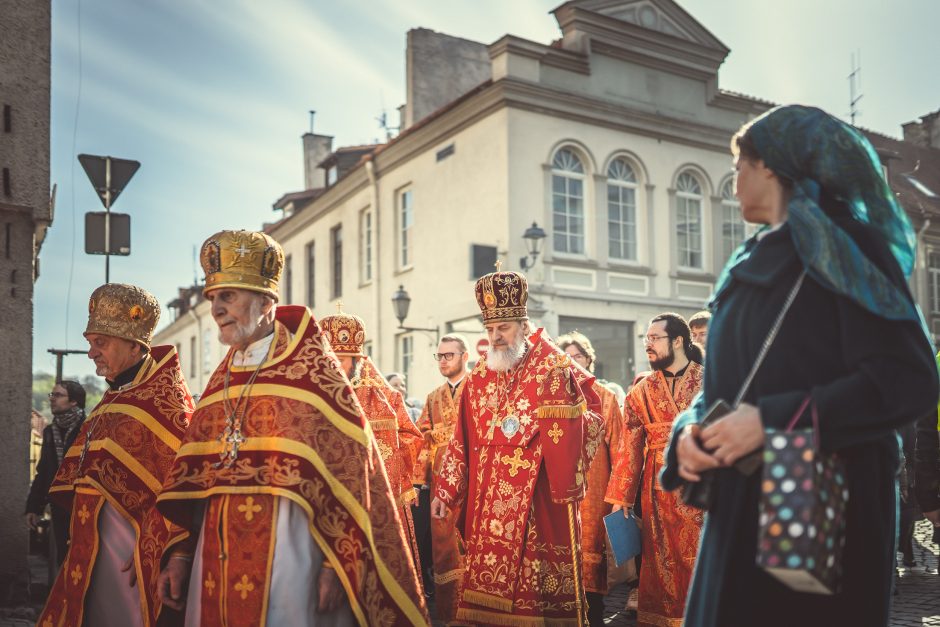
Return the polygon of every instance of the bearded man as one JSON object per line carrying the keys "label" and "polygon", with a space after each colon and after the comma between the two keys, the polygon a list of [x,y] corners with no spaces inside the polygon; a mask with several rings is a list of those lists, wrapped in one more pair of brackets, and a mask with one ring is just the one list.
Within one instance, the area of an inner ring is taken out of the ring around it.
{"label": "bearded man", "polygon": [[[415,468],[415,482],[420,488],[419,499],[423,507],[416,508],[416,528],[426,530],[429,561],[433,563],[433,583],[438,618],[447,625],[456,620],[457,605],[461,596],[464,567],[463,542],[456,524],[456,514],[452,511],[443,519],[430,519],[430,495],[437,487],[442,456],[456,428],[459,404],[465,385],[469,355],[466,338],[458,334],[449,334],[440,339],[434,358],[438,362],[440,374],[446,378],[445,382],[429,394],[418,421],[418,427],[426,440]],[[422,513],[428,517],[419,523],[418,516]],[[419,530],[419,548],[423,540]]]}
{"label": "bearded man", "polygon": [[586,608],[581,583],[580,525],[576,508],[585,491],[585,474],[602,433],[598,400],[591,387],[592,377],[572,365],[570,358],[544,337],[541,330],[531,335],[526,307],[528,283],[520,273],[496,271],[477,280],[475,291],[492,348],[468,376],[454,437],[444,452],[432,506],[432,516],[441,519],[463,504],[463,529],[467,544],[463,592],[456,619],[476,624],[578,624]]}
{"label": "bearded man", "polygon": [[159,499],[160,510],[192,531],[191,539],[176,544],[158,585],[165,604],[186,610],[186,625],[295,627],[333,625],[426,625],[427,614],[396,514],[396,506],[375,445],[354,394],[323,334],[305,306],[276,306],[284,256],[280,245],[263,232],[221,231],[202,244],[201,263],[206,274],[205,293],[222,342],[231,348],[207,384]]}
{"label": "bearded man", "polygon": [[626,427],[621,447],[614,451],[613,481],[608,490],[608,499],[616,503],[614,510],[629,512],[639,492],[642,511],[642,554],[638,598],[638,625],[681,625],[687,592],[691,579],[703,517],[701,511],[684,505],[678,492],[664,492],[658,482],[673,421],[687,407],[701,388],[703,370],[701,349],[691,341],[691,330],[683,317],[675,313],[664,313],[652,318],[647,331],[645,345],[652,372],[636,384],[628,393],[624,408]]}
{"label": "bearded man", "polygon": [[321,319],[320,327],[340,362],[341,368],[347,376],[375,436],[398,509],[404,534],[411,548],[416,571],[420,573],[421,569],[410,505],[417,497],[412,482],[412,469],[422,444],[422,436],[408,414],[402,394],[392,387],[363,350],[366,339],[365,325],[361,317],[341,312],[341,304],[338,313]]}
{"label": "bearded man", "polygon": [[163,609],[155,591],[165,546],[186,536],[184,530],[167,522],[155,508],[156,495],[168,473],[192,412],[192,401],[181,371],[178,357],[173,346],[149,346],[159,318],[160,304],[151,294],[136,286],[108,283],[92,292],[85,336],[90,346],[88,356],[94,360],[97,374],[106,378],[109,388],[84,423],[64,457],[48,494],[51,500],[71,511],[70,545],[37,625],[86,625],[94,627],[154,626]]}
{"label": "bearded man", "polygon": [[[620,446],[623,429],[623,417],[615,393],[598,381],[594,381],[593,389],[601,401],[601,416],[604,421],[604,438],[589,468],[587,475],[587,493],[580,506],[582,534],[584,586],[589,607],[588,614],[589,624],[593,627],[603,625],[604,607],[604,597],[608,592],[607,569],[607,534],[603,519],[611,510],[611,503],[606,500],[608,489],[616,483],[611,480],[611,449]],[[591,340],[576,331],[561,336],[556,340],[559,347],[567,353],[575,363],[588,372],[594,374],[596,355]],[[623,505],[623,501],[615,500],[615,504]]]}

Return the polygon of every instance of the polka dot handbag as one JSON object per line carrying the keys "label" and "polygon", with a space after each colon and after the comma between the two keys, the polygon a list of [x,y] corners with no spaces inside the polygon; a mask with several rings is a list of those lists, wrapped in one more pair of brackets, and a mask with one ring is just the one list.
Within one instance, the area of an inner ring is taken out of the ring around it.
{"label": "polka dot handbag", "polygon": [[844,466],[839,456],[820,453],[818,449],[818,418],[815,403],[812,404],[813,429],[797,429],[793,428],[812,401],[807,395],[785,431],[768,429],[766,435],[761,493],[758,544],[756,560],[758,565],[795,591],[825,594],[838,593],[842,570],[841,560],[844,541],[845,505],[849,497]]}

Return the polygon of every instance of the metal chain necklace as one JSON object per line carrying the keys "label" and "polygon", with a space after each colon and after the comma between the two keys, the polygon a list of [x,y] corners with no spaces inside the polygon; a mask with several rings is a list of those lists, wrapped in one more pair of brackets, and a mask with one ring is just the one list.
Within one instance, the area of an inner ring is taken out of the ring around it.
{"label": "metal chain necklace", "polygon": [[[487,439],[492,439],[496,426],[499,426],[505,436],[509,439],[519,431],[521,424],[520,419],[515,415],[509,402],[510,395],[516,384],[516,378],[522,370],[524,362],[528,355],[529,346],[526,342],[522,355],[516,364],[510,368],[511,377],[505,374],[505,386],[502,385],[505,373],[497,372],[497,402],[487,435]],[[498,418],[499,411],[504,409],[507,414],[503,419]]]}
{"label": "metal chain necklace", "polygon": [[111,405],[118,399],[123,392],[131,386],[131,384],[119,387],[115,395],[104,407],[101,411],[94,414],[94,419],[90,422],[89,427],[86,433],[86,437],[79,460],[76,472],[77,472],[76,478],[83,477],[82,470],[83,463],[88,451],[98,425],[101,420],[102,416],[106,414]]}
{"label": "metal chain necklace", "polygon": [[[222,443],[222,448],[219,454],[219,461],[211,465],[217,469],[223,467],[230,468],[236,461],[240,447],[246,440],[241,431],[242,421],[247,410],[248,400],[246,394],[253,385],[266,359],[261,360],[245,385],[243,386],[233,408],[229,403],[229,386],[232,364],[234,353],[229,360],[224,379],[223,390],[223,412],[226,417],[226,424],[224,430],[217,439]],[[244,398],[245,402],[239,417],[238,412]]]}

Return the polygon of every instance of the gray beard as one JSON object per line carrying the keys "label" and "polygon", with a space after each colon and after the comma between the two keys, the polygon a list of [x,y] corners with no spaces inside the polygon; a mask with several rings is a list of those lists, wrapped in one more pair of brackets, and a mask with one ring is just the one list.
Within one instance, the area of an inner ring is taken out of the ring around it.
{"label": "gray beard", "polygon": [[521,360],[525,353],[525,335],[520,333],[517,340],[514,344],[503,349],[497,349],[492,345],[487,352],[487,369],[498,372],[505,372],[509,370]]}
{"label": "gray beard", "polygon": [[261,301],[256,299],[251,303],[249,313],[249,322],[243,324],[235,323],[236,328],[235,332],[231,338],[226,341],[221,330],[218,333],[218,339],[221,344],[228,346],[241,344],[250,337],[258,328],[262,313],[262,306]]}

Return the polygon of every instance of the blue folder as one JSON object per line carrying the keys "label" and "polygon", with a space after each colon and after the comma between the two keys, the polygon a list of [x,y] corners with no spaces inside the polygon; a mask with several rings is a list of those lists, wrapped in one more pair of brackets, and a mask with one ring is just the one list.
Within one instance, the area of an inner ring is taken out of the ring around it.
{"label": "blue folder", "polygon": [[632,515],[625,517],[623,511],[616,511],[604,517],[604,522],[607,532],[608,538],[615,560],[615,567],[641,553],[641,533],[636,518]]}

